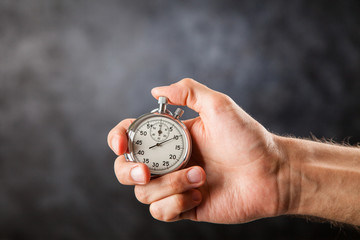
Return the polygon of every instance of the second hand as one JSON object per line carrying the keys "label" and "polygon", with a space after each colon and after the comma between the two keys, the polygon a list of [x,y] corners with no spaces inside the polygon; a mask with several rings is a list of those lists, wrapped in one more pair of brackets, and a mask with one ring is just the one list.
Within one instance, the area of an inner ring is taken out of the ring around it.
{"label": "second hand", "polygon": [[153,148],[157,146],[161,146],[160,145],[173,139],[175,139],[176,135],[174,137],[166,140],[160,143],[156,143],[156,144],[150,147],[149,148],[149,149]]}

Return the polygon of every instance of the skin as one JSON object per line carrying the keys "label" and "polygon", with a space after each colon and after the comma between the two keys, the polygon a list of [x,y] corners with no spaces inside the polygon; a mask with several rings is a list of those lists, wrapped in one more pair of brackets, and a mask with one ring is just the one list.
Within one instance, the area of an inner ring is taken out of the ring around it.
{"label": "skin", "polygon": [[[173,221],[184,219],[217,223],[242,223],[261,218],[290,214],[311,215],[354,224],[360,224],[360,207],[348,208],[349,204],[360,205],[360,192],[357,187],[360,182],[359,149],[333,146],[302,140],[285,138],[272,134],[245,112],[228,96],[210,89],[191,79],[184,79],[174,84],[153,89],[152,94],[156,99],[160,96],[168,96],[170,104],[185,105],[199,113],[199,117],[184,122],[191,134],[193,142],[193,152],[187,168],[150,180],[150,172],[146,165],[141,163],[126,162],[123,155],[127,149],[127,141],[126,130],[134,119],[125,119],[110,131],[107,141],[110,147],[118,156],[114,164],[115,174],[120,183],[126,185],[135,185],[135,195],[140,202],[150,205],[150,212],[154,218],[163,221]],[[340,197],[339,192],[330,191],[336,187],[340,190],[345,188],[339,183],[350,183],[349,170],[354,183],[346,189],[348,194]],[[346,162],[346,167],[337,165],[339,157]],[[326,201],[330,206],[322,206],[327,196],[331,199]],[[340,214],[347,206],[346,217]],[[356,189],[356,194],[350,192],[351,188]],[[334,207],[334,212],[329,211],[329,207]],[[340,198],[345,201],[333,201]]]}

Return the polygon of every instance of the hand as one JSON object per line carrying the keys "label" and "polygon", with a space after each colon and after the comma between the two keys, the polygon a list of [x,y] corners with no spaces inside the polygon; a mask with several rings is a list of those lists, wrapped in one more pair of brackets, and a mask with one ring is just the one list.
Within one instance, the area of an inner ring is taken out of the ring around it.
{"label": "hand", "polygon": [[146,165],[140,163],[126,162],[122,154],[127,150],[127,141],[126,130],[134,119],[127,119],[121,122],[109,133],[108,140],[109,145],[116,154],[120,155],[115,162],[115,173],[120,183],[128,185],[135,185],[135,195],[140,202],[150,204],[150,212],[154,218],[164,221],[172,221],[182,219],[220,223],[237,223],[249,221],[259,218],[274,216],[285,213],[286,209],[288,196],[283,188],[284,175],[280,175],[282,152],[277,143],[276,136],[270,133],[246,113],[229,97],[223,94],[212,90],[201,84],[190,79],[185,79],[172,85],[153,89],[152,93],[155,98],[162,96],[167,96],[171,104],[178,105],[185,105],[199,113],[199,117],[184,122],[190,131],[193,142],[193,152],[187,168],[150,180],[150,172]]}

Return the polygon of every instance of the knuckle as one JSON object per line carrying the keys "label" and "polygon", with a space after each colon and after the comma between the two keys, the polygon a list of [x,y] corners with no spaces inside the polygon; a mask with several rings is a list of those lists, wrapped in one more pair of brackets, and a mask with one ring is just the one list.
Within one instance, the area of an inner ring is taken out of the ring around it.
{"label": "knuckle", "polygon": [[181,178],[178,173],[180,173],[181,172],[177,172],[177,174],[173,174],[171,175],[170,173],[168,183],[170,188],[172,192],[179,192],[182,188],[182,182],[183,182]]}
{"label": "knuckle", "polygon": [[155,205],[157,204],[151,204],[149,209],[150,213],[152,216],[154,218],[158,220],[163,220],[163,219],[162,215],[161,210],[160,208]]}
{"label": "knuckle", "polygon": [[160,203],[161,202],[155,202],[151,204],[149,209],[151,214],[155,219],[166,222],[171,222],[175,220],[177,218],[184,208],[186,204],[184,197],[181,195],[174,195],[170,197],[169,197],[165,208],[164,202]]}
{"label": "knuckle", "polygon": [[184,197],[181,193],[181,195],[178,195],[174,196],[174,201],[173,199],[175,208],[176,209],[180,212],[185,208],[186,202]]}
{"label": "knuckle", "polygon": [[149,196],[147,194],[144,186],[141,186],[137,185],[136,187],[135,185],[134,192],[136,197],[138,201],[145,204],[149,204],[150,203],[149,198]]}
{"label": "knuckle", "polygon": [[195,80],[191,78],[185,78],[179,81],[180,86],[181,85],[185,85],[184,86],[188,87],[194,84]]}
{"label": "knuckle", "polygon": [[161,219],[162,221],[167,222],[171,222],[172,221],[174,217],[172,217],[168,215],[163,215]]}
{"label": "knuckle", "polygon": [[163,221],[168,222],[172,221],[182,212],[186,205],[186,202],[183,196],[184,195],[174,195],[171,200],[171,204],[172,208],[167,211],[161,211],[158,216]]}
{"label": "knuckle", "polygon": [[156,204],[151,204],[150,207],[150,212],[153,218],[157,219],[158,220],[166,222],[170,222],[174,217],[173,218],[172,214],[169,214],[169,212],[165,211],[160,207]]}
{"label": "knuckle", "polygon": [[194,105],[197,103],[197,99],[195,83],[197,83],[192,79],[187,78],[182,80],[178,83],[180,88],[183,90],[182,93],[183,105]]}

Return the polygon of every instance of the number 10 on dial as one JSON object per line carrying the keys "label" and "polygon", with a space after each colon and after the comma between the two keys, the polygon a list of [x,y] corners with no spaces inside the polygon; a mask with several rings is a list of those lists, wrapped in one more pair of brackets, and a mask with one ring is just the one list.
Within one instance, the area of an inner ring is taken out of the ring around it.
{"label": "number 10 on dial", "polygon": [[184,112],[179,107],[173,115],[169,110],[166,109],[167,103],[167,97],[159,97],[159,108],[154,110],[150,113],[143,115],[135,120],[130,126],[127,131],[128,137],[128,148],[129,152],[125,154],[127,160],[146,164],[149,168],[152,176],[165,174],[179,169],[185,166],[189,159],[191,154],[191,137],[186,127],[179,119]]}

